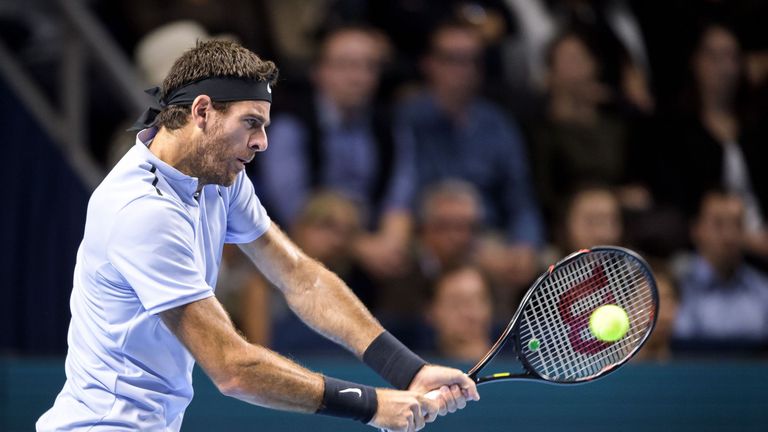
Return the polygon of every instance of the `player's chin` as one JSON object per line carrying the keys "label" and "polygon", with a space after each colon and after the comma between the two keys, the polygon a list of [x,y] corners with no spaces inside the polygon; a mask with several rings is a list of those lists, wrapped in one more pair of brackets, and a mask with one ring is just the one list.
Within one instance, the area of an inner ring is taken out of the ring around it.
{"label": "player's chin", "polygon": [[235,182],[239,173],[239,169],[238,171],[230,172],[227,173],[218,177],[215,183],[221,186],[226,187],[232,186]]}

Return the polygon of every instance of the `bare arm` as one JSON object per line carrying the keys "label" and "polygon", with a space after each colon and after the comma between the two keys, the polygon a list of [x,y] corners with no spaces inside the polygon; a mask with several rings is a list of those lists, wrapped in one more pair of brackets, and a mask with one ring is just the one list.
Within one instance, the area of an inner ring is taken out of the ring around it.
{"label": "bare arm", "polygon": [[385,330],[381,326],[353,293],[339,278],[316,261],[308,257],[278,228],[274,225],[258,239],[248,244],[240,245],[241,249],[248,255],[264,275],[283,292],[290,307],[304,322],[326,337],[344,346],[360,358],[373,340]]}
{"label": "bare arm", "polygon": [[254,404],[278,409],[311,413],[316,411],[321,402],[323,389],[322,377],[263,347],[250,344],[238,335],[225,311],[214,296],[160,313],[161,317],[166,325],[187,348],[223,394]]}
{"label": "bare arm", "polygon": [[[310,371],[263,347],[250,344],[237,334],[229,318],[214,296],[160,313],[161,317],[166,325],[187,348],[223,394],[257,405],[296,412],[315,413],[323,400],[324,382],[322,376]],[[417,393],[382,389],[376,389],[378,402],[375,417],[368,423],[377,427],[398,430],[417,430],[423,428],[425,422],[433,422],[441,407]]]}

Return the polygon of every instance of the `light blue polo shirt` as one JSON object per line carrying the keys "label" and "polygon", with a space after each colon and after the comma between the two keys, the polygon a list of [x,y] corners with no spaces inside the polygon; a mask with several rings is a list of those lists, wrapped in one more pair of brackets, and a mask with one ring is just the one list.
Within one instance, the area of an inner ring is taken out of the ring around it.
{"label": "light blue polo shirt", "polygon": [[232,186],[206,185],[196,197],[197,179],[182,173],[157,158],[146,146],[156,131],[149,129],[139,133],[136,144],[119,162],[94,192],[89,202],[84,236],[77,255],[70,306],[72,315],[68,336],[69,347],[65,365],[67,380],[53,407],[38,420],[37,430],[64,430],[113,431],[117,430],[176,431],[180,429],[184,411],[193,396],[192,379],[193,357],[163,323],[157,313],[212,296],[218,274],[224,243],[245,243],[255,240],[269,228],[270,220],[255,194],[251,181],[242,171]]}

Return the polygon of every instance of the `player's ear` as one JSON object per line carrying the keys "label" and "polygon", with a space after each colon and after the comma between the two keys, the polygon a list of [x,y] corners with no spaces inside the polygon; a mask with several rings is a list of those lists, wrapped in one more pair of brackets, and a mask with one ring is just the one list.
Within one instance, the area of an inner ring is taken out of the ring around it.
{"label": "player's ear", "polygon": [[191,107],[191,120],[194,125],[199,128],[205,130],[207,123],[210,119],[210,116],[213,109],[211,98],[207,95],[199,95],[193,100]]}

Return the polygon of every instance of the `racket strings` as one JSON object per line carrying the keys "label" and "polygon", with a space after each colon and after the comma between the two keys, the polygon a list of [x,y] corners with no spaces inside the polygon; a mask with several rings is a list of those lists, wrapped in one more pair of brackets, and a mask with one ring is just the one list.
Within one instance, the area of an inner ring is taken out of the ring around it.
{"label": "racket strings", "polygon": [[[552,381],[571,382],[587,380],[625,361],[633,354],[651,330],[656,309],[656,299],[652,282],[641,264],[633,257],[622,253],[596,251],[584,255],[562,267],[557,268],[543,281],[524,306],[520,324],[521,354],[533,369],[542,376]],[[590,332],[588,326],[589,316],[596,308],[606,304],[617,304],[627,312],[630,320],[630,328],[626,335],[615,343],[600,342]],[[537,349],[531,350],[527,345],[533,338],[539,342]]]}

